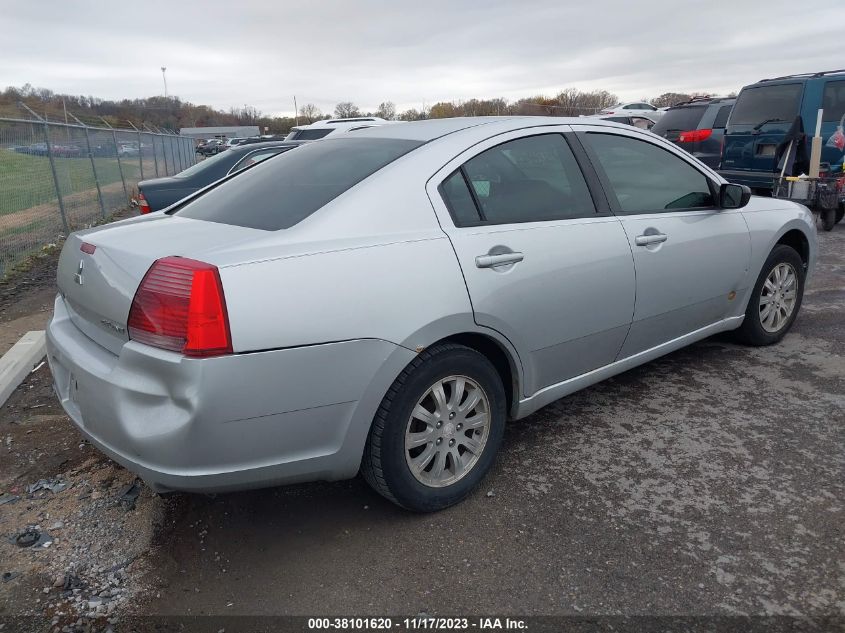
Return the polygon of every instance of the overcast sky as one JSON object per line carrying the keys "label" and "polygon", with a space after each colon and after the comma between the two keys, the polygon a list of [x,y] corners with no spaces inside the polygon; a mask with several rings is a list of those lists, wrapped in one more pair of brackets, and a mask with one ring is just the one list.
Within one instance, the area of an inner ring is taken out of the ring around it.
{"label": "overcast sky", "polygon": [[794,1],[704,0],[582,0],[577,2],[556,0],[451,0],[308,2],[233,0],[115,2],[47,0],[34,1],[0,0],[0,84],[20,86],[26,83],[64,93],[92,95],[109,99],[142,97],[163,94],[161,66],[166,66],[169,93],[191,102],[221,108],[254,106],[266,114],[293,113],[293,95],[300,106],[311,101],[328,114],[338,101],[353,101],[363,110],[374,110],[381,101],[392,100],[400,110],[446,100],[504,97],[510,100],[540,93],[552,95],[567,87],[609,90],[625,100],[656,96],[666,91],[726,93],[765,77],[843,67],[845,60],[843,3],[806,3]]}

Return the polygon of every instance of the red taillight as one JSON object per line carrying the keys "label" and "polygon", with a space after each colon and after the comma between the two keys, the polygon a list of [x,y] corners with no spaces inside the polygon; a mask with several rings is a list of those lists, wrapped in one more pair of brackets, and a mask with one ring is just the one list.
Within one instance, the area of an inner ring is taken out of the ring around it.
{"label": "red taillight", "polygon": [[144,277],[135,295],[129,312],[128,327],[130,339],[156,347],[182,353],[188,356],[203,357],[233,353],[225,299],[218,269],[213,265],[191,259],[179,257],[166,257],[155,262]]}
{"label": "red taillight", "polygon": [[712,133],[712,129],[697,129],[699,130],[684,131],[679,134],[678,142],[697,142],[705,140],[710,137]]}
{"label": "red taillight", "polygon": [[83,242],[80,247],[80,250],[86,254],[93,255],[96,249],[95,245],[85,242]]}
{"label": "red taillight", "polygon": [[138,200],[138,204],[139,210],[141,214],[147,214],[152,212],[152,210],[148,202],[147,202],[143,193],[139,191]]}

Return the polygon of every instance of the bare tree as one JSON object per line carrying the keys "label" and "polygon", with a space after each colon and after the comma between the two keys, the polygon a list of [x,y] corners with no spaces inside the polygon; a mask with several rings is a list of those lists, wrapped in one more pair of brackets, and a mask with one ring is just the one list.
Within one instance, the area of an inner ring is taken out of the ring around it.
{"label": "bare tree", "polygon": [[307,120],[309,124],[321,118],[322,114],[321,110],[313,103],[308,103],[300,107],[299,115]]}
{"label": "bare tree", "polygon": [[396,109],[395,104],[391,101],[381,102],[375,114],[377,116],[383,118],[387,120],[392,120],[396,118]]}
{"label": "bare tree", "polygon": [[692,95],[686,93],[666,92],[655,98],[651,99],[650,103],[656,107],[667,107],[675,105],[682,102],[689,101],[692,97]]}
{"label": "bare tree", "polygon": [[336,105],[334,111],[336,118],[348,118],[360,116],[360,111],[357,105],[352,102],[346,101],[348,102],[341,102]]}

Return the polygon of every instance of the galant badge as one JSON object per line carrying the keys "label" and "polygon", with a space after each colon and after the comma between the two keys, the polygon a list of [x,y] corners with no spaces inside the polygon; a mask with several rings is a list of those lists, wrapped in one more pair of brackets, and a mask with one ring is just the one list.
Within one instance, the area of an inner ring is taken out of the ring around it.
{"label": "galant badge", "polygon": [[83,275],[84,262],[80,259],[77,272],[74,276],[74,281],[80,286],[84,284]]}

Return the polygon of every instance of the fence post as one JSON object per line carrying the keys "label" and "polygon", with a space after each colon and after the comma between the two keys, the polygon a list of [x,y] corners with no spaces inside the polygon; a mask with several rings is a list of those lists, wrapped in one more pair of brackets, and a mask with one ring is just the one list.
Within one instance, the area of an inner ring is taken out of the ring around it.
{"label": "fence post", "polygon": [[113,127],[102,117],[100,117],[112,132],[113,139],[117,160],[119,171],[120,174],[124,192],[124,195],[127,200],[127,204],[129,201],[129,197],[127,191],[126,184],[123,172],[119,154],[119,149],[117,144],[117,140],[116,133]]}
{"label": "fence post", "polygon": [[49,125],[47,121],[38,115],[25,104],[21,102],[19,104],[38,120],[42,122],[44,127],[45,139],[48,155],[60,212],[62,223],[66,234],[70,233],[69,227],[65,211],[58,177],[52,150],[52,145],[49,134]]}
{"label": "fence post", "polygon": [[185,157],[182,145],[182,140],[177,134],[176,138],[178,151],[179,151],[180,161],[180,172],[186,168],[185,161]]}
{"label": "fence post", "polygon": [[162,141],[163,151],[164,163],[165,173],[165,177],[170,175],[167,156],[167,146],[164,135],[160,135],[160,140]]}
{"label": "fence post", "polygon": [[155,136],[152,132],[149,127],[148,128],[144,123],[143,127],[147,129],[150,133],[153,153],[155,173],[156,177],[159,177],[159,172],[157,156],[155,142]]}
{"label": "fence post", "polygon": [[138,140],[139,164],[140,172],[140,176],[139,181],[143,181],[144,179],[143,161],[142,142],[141,132],[134,125],[131,121],[127,121],[132,128],[137,132]]}
{"label": "fence post", "polygon": [[98,199],[101,210],[102,217],[106,218],[106,212],[104,202],[98,177],[94,158],[90,141],[88,126],[83,123],[76,116],[71,113],[68,113],[74,120],[84,128],[88,154],[90,161],[97,191]]}

